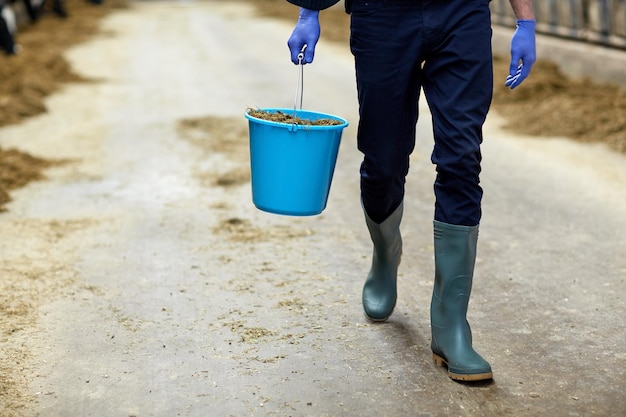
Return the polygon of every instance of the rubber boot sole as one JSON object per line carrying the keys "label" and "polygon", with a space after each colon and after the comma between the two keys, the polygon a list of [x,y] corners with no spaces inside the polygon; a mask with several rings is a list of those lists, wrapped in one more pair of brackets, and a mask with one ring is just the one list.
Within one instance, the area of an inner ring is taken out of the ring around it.
{"label": "rubber boot sole", "polygon": [[451,379],[459,381],[479,381],[493,379],[493,374],[492,372],[473,374],[458,374],[450,371],[448,365],[447,361],[442,357],[434,353],[433,354],[433,361],[437,366],[444,367],[448,368],[448,375]]}
{"label": "rubber boot sole", "polygon": [[365,313],[364,314],[365,318],[369,321],[373,323],[383,323],[387,321],[390,316],[381,319],[377,319],[370,317]]}

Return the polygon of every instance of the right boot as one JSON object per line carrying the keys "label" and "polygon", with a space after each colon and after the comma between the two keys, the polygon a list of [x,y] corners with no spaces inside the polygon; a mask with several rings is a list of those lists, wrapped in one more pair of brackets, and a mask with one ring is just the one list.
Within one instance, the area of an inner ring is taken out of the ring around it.
{"label": "right boot", "polygon": [[431,324],[433,361],[440,366],[447,366],[449,377],[455,380],[466,381],[477,381],[491,379],[493,376],[491,366],[472,348],[472,333],[466,317],[472,285],[476,254],[478,234],[478,226],[470,226],[454,225],[434,220],[435,279],[431,304]]}
{"label": "right boot", "polygon": [[374,246],[371,267],[363,288],[362,300],[365,316],[370,320],[376,322],[382,322],[387,320],[393,312],[397,297],[397,272],[402,252],[402,241],[399,227],[401,222],[403,211],[403,203],[401,202],[397,209],[386,219],[380,225],[372,220],[364,209],[366,223]]}

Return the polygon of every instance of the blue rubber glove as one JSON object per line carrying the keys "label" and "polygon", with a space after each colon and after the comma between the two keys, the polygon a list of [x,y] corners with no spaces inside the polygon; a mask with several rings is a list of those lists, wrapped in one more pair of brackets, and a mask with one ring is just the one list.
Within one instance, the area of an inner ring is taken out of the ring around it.
{"label": "blue rubber glove", "polygon": [[511,40],[511,59],[509,75],[506,80],[505,85],[513,89],[520,85],[528,76],[536,59],[535,30],[536,20],[517,20],[517,28]]}
{"label": "blue rubber glove", "polygon": [[312,62],[314,58],[315,48],[320,36],[319,11],[301,8],[298,21],[288,41],[288,45],[291,53],[291,59],[294,64],[299,64],[298,55],[306,44],[302,64],[307,64]]}

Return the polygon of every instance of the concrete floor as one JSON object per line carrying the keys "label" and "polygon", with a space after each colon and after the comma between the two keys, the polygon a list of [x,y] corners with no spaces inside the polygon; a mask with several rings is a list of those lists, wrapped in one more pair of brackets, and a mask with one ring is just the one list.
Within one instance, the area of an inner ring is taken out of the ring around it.
{"label": "concrete floor", "polygon": [[[451,381],[431,360],[428,310],[433,278],[432,225],[434,169],[429,160],[432,143],[427,108],[423,108],[408,184],[402,229],[405,244],[396,311],[387,323],[373,326],[364,319],[359,301],[362,283],[369,266],[371,247],[359,204],[358,175],[360,155],[355,148],[357,113],[352,58],[345,47],[320,42],[315,63],[305,69],[304,107],[343,116],[351,122],[344,135],[328,207],[321,216],[296,218],[260,213],[251,203],[249,183],[216,186],[215,178],[247,168],[247,155],[237,146],[219,148],[218,132],[237,129],[245,150],[246,107],[292,107],[297,71],[290,63],[286,43],[292,28],[284,23],[255,18],[250,7],[234,2],[162,2],[140,2],[105,19],[105,35],[72,50],[68,57],[79,73],[103,80],[98,83],[72,86],[50,98],[48,114],[0,131],[0,146],[15,146],[50,158],[74,158],[78,162],[50,170],[49,179],[19,191],[2,221],[16,249],[2,252],[5,261],[29,255],[44,270],[71,276],[70,283],[41,307],[37,325],[15,335],[31,353],[29,394],[38,399],[23,415],[59,416],[626,416],[626,325],[626,159],[599,146],[580,145],[561,138],[540,140],[503,133],[497,113],[490,115],[485,131],[483,184],[485,196],[474,290],[469,313],[476,348],[493,364],[494,381],[469,385]],[[181,119],[210,117],[212,128],[189,135],[176,127]],[[62,230],[53,241],[27,232],[42,224],[56,224]]]}

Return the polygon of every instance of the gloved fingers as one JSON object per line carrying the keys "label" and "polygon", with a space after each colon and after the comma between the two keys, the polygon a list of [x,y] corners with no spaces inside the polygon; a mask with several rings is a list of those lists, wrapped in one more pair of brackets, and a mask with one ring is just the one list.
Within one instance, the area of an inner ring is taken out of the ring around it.
{"label": "gloved fingers", "polygon": [[512,52],[511,59],[509,69],[509,75],[512,76],[516,75],[517,73],[521,71],[522,63],[519,62],[523,59],[520,55],[514,54]]}
{"label": "gloved fingers", "polygon": [[514,89],[519,83],[518,84],[519,75],[515,76],[511,76],[509,75],[506,80],[505,82],[505,86],[509,87],[512,89]]}
{"label": "gloved fingers", "polygon": [[534,63],[534,60],[530,60],[526,59],[523,61],[521,74],[522,80],[526,79],[530,74],[532,67]]}
{"label": "gloved fingers", "polygon": [[[300,41],[293,41],[290,39],[288,43],[291,55],[291,61],[297,65],[301,63],[302,65],[312,63],[314,59],[315,49],[315,42],[312,46],[308,43]],[[302,60],[300,63],[300,54],[302,54]],[[304,49],[304,52],[301,51]]]}
{"label": "gloved fingers", "polygon": [[305,48],[304,53],[303,52],[304,57],[302,61],[302,64],[307,64],[312,63],[314,59],[315,49],[315,45],[314,43],[311,47],[309,44],[305,44]]}
{"label": "gloved fingers", "polygon": [[513,89],[519,85],[523,79],[522,77],[524,65],[520,64],[516,69],[512,70],[508,76],[507,77],[505,83],[506,86],[511,88],[512,89]]}
{"label": "gloved fingers", "polygon": [[[301,65],[312,63],[314,58],[314,52],[315,54],[314,48],[310,48],[305,44],[306,48],[305,52],[301,54],[301,48],[294,47],[290,47],[291,56],[291,60],[294,64],[298,65],[299,64],[303,64]],[[301,63],[300,61],[301,58]]]}
{"label": "gloved fingers", "polygon": [[532,67],[534,62],[524,62],[519,65],[514,73],[510,73],[505,82],[505,85],[513,89],[520,85],[530,74]]}
{"label": "gloved fingers", "polygon": [[294,64],[298,64],[298,56],[306,43],[302,37],[297,35],[294,30],[294,32],[289,39],[287,43],[290,50],[291,60]]}
{"label": "gloved fingers", "polygon": [[291,60],[294,64],[298,64],[299,63],[299,59],[298,56],[300,53],[300,48],[289,46],[291,55]]}
{"label": "gloved fingers", "polygon": [[296,27],[296,29],[288,41],[288,45],[291,55],[291,61],[296,65],[300,63],[299,58],[299,54],[303,54],[302,64],[312,63],[314,58],[315,51],[315,47],[317,43],[317,36],[307,36],[300,33]]}

